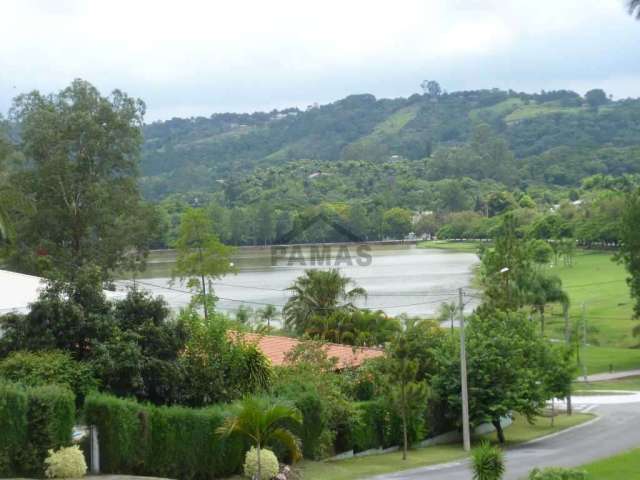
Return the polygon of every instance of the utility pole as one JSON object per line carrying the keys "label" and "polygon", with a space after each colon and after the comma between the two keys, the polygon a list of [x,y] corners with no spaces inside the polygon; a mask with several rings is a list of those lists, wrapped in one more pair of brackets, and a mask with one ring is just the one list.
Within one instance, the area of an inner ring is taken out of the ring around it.
{"label": "utility pole", "polygon": [[468,399],[467,372],[464,319],[463,291],[461,287],[458,292],[459,294],[459,319],[460,323],[459,327],[460,335],[460,352],[461,372],[462,416],[463,438],[463,446],[465,451],[469,451],[471,447],[470,444],[470,429],[469,422]]}
{"label": "utility pole", "polygon": [[[565,325],[565,343],[568,349],[570,346],[570,329],[569,310],[569,306],[565,303],[563,306],[563,313]],[[572,400],[571,383],[569,386],[569,390],[568,394],[566,398],[566,409],[568,415],[572,415]]]}
{"label": "utility pole", "polygon": [[582,336],[583,350],[581,358],[582,368],[584,380],[586,383],[588,380],[586,363],[585,361],[587,341],[586,308],[585,303],[582,303],[581,320],[582,318]]}

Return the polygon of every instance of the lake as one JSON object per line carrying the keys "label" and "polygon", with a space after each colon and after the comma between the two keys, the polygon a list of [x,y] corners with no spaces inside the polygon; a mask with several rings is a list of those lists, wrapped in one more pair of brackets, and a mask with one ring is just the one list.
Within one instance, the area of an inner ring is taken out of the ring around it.
{"label": "lake", "polygon": [[[233,312],[242,304],[257,310],[267,304],[272,304],[281,309],[288,299],[287,289],[307,268],[339,268],[342,273],[351,278],[368,292],[368,299],[359,302],[359,306],[384,311],[388,314],[430,315],[437,311],[441,303],[457,301],[457,288],[470,288],[474,266],[479,262],[476,254],[419,248],[414,245],[362,245],[332,245],[321,246],[260,247],[239,248],[233,258],[237,273],[228,275],[214,283],[215,294],[220,298],[217,308],[224,311]],[[188,305],[190,295],[185,286],[176,281],[172,286],[170,277],[175,259],[174,251],[160,251],[151,253],[147,269],[137,279],[139,286],[157,295],[162,295],[173,309]],[[130,281],[121,280],[117,286],[123,290]]]}

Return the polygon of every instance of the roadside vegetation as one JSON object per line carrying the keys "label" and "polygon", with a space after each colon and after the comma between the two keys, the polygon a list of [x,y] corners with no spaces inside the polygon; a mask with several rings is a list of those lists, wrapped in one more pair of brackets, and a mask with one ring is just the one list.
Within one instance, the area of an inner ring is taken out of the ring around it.
{"label": "roadside vegetation", "polygon": [[628,452],[605,459],[581,467],[587,471],[589,480],[614,480],[618,479],[633,480],[640,480],[640,450],[636,449]]}
{"label": "roadside vegetation", "polygon": [[[312,480],[348,480],[404,470],[459,460],[469,455],[459,445],[440,445],[412,450],[407,461],[403,461],[400,455],[396,452],[382,454],[378,455],[341,460],[317,462],[305,461],[299,465],[305,479]],[[513,446],[578,425],[594,418],[588,414],[575,414],[571,416],[563,415],[557,416],[552,427],[549,418],[539,417],[535,419],[535,423],[531,424],[523,417],[516,415],[513,424],[506,428],[508,439],[507,446]],[[498,443],[494,433],[474,437],[474,446],[484,440]]]}
{"label": "roadside vegetation", "polygon": [[[327,226],[344,223],[361,238],[402,238],[414,228],[427,237],[492,239],[478,248],[477,290],[464,293],[478,305],[459,328],[464,328],[470,426],[491,425],[500,448],[580,423],[588,417],[577,415],[543,418],[548,400],[570,396],[578,358],[593,372],[637,366],[633,323],[622,320],[640,312],[640,267],[637,229],[640,198],[638,176],[595,175],[583,180],[579,191],[561,192],[567,199],[550,209],[558,197],[517,187],[518,165],[507,141],[484,123],[470,125],[466,146],[434,150],[425,164],[431,188],[438,193],[437,211],[416,211],[390,198],[376,203],[345,205],[318,197],[315,205],[286,215],[268,201],[259,185],[229,182],[229,204],[204,194],[202,202],[186,198],[159,207],[142,199],[138,174],[144,104],[118,91],[105,98],[90,83],[79,80],[52,96],[33,92],[15,99],[12,122],[19,127],[19,142],[3,138],[2,159],[13,165],[1,179],[3,261],[16,270],[44,276],[47,284],[26,312],[0,316],[0,425],[10,425],[11,434],[0,437],[0,476],[43,475],[47,451],[67,446],[74,420],[83,419],[99,427],[103,472],[182,478],[213,478],[235,474],[293,477],[290,465],[303,458],[308,472],[318,469],[318,478],[339,478],[345,468],[358,475],[367,464],[384,471],[461,457],[459,447],[445,446],[415,451],[411,445],[462,428],[461,346],[458,337],[434,319],[388,315],[354,306],[367,292],[338,270],[310,270],[292,281],[283,311],[284,329],[276,331],[270,322],[278,312],[264,304],[254,319],[243,308],[233,317],[218,310],[213,281],[233,271],[230,244],[268,244],[278,237],[278,230],[300,234],[304,241],[337,239]],[[108,299],[105,292],[117,274],[142,270],[151,247],[176,246],[174,278],[184,280],[192,298],[189,306],[172,313],[164,300],[132,287],[122,298]],[[299,340],[282,365],[273,365],[249,334],[278,333]],[[355,365],[340,364],[327,354],[326,341],[368,349],[376,357]],[[376,459],[313,463],[344,453],[393,448],[400,451]],[[421,115],[409,108],[375,130],[375,137],[399,131]],[[576,251],[576,246],[614,246],[627,274],[605,254]],[[564,92],[559,96],[598,109],[609,101],[595,102]],[[598,123],[607,114],[587,111],[581,120]],[[431,83],[428,95],[437,110],[441,92]],[[454,303],[443,309],[448,320],[463,313]],[[250,193],[256,201],[250,207],[233,202]],[[51,425],[56,409],[64,409],[64,423]],[[515,424],[504,429],[502,419],[515,418]],[[468,244],[453,244],[458,251],[471,251]],[[324,227],[311,222],[321,214]],[[461,169],[472,179],[457,179]],[[460,100],[443,94],[443,102]],[[628,275],[631,297],[623,282]]]}

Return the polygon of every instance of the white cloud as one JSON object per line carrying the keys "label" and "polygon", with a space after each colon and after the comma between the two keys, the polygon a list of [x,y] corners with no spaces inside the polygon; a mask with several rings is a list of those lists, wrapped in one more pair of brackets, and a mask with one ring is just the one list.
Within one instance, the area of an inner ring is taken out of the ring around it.
{"label": "white cloud", "polygon": [[[620,0],[404,0],[396,1],[352,0],[196,1],[122,0],[100,1],[4,0],[2,12],[3,26],[0,32],[0,111],[5,110],[15,93],[36,88],[48,91],[60,88],[76,77],[86,78],[106,91],[119,87],[147,100],[151,118],[182,114],[212,112],[222,108],[243,110],[317,100],[325,101],[340,95],[368,90],[379,95],[405,95],[415,91],[422,77],[445,78],[449,89],[474,88],[472,74],[478,78],[477,87],[483,87],[487,71],[469,71],[469,63],[498,71],[493,85],[535,85],[538,90],[553,78],[554,54],[577,52],[568,62],[589,62],[612,66],[604,51],[591,58],[583,57],[593,43],[614,46],[616,42],[637,43],[640,25],[627,15]],[[621,56],[612,77],[638,79],[638,63],[630,50],[626,60]],[[619,95],[638,94],[630,81],[613,82],[604,70],[599,72],[603,82],[619,86]],[[518,74],[521,62],[538,65],[539,81]],[[579,71],[571,81],[576,84],[591,82],[594,77]],[[598,39],[598,32],[607,26],[607,38]],[[505,60],[513,63],[513,69],[504,69]]]}

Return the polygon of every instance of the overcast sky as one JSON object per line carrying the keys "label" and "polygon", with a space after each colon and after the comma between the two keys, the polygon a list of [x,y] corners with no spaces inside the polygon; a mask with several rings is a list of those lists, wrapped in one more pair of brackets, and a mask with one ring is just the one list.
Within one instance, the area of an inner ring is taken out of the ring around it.
{"label": "overcast sky", "polygon": [[378,97],[408,96],[418,91],[422,79],[436,79],[447,91],[496,87],[527,91],[567,88],[582,92],[598,86],[617,97],[640,97],[640,23],[627,14],[623,0],[229,0],[225,1],[61,0],[0,0],[0,111],[5,115],[15,94],[36,89],[47,93],[64,87],[77,76],[91,81],[105,94],[117,87],[147,102],[147,121],[228,111],[251,111],[330,102],[354,93],[372,93]]}

